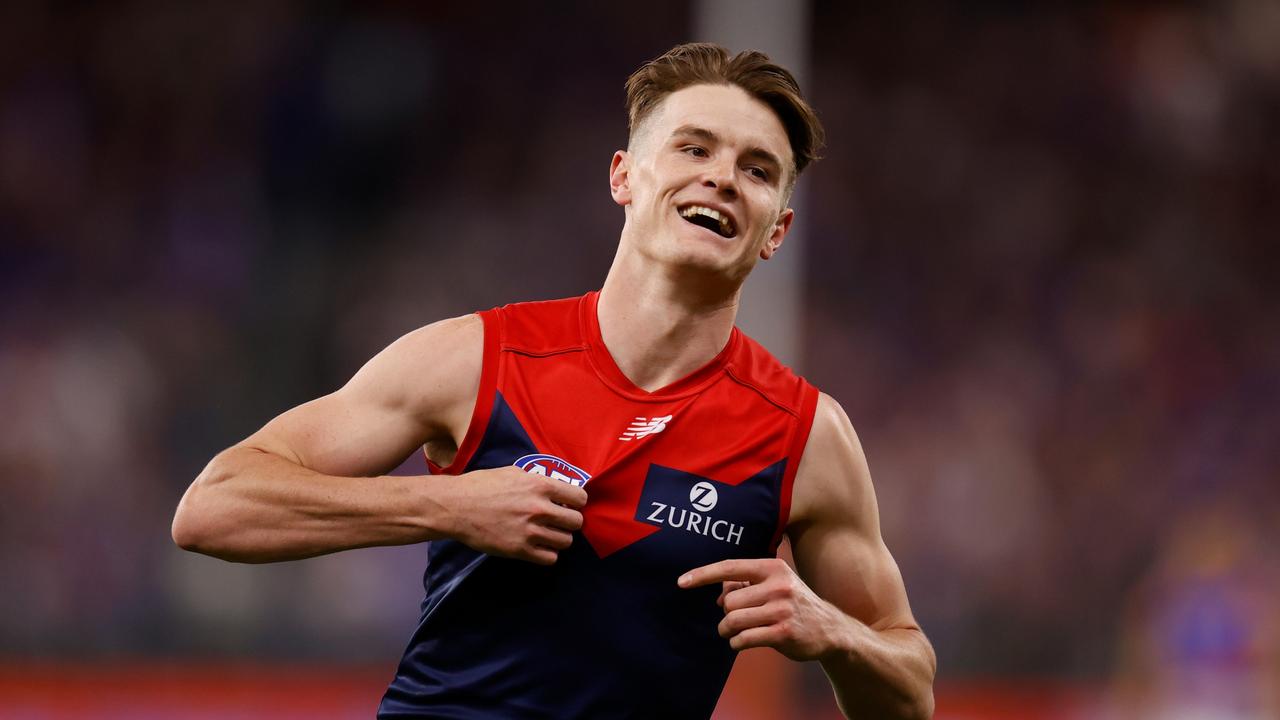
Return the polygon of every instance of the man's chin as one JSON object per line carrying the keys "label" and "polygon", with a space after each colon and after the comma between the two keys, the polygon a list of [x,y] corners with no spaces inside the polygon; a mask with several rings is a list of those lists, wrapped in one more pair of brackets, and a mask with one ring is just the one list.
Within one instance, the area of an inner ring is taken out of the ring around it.
{"label": "man's chin", "polygon": [[754,263],[744,264],[743,259],[736,254],[730,254],[728,247],[708,247],[700,243],[693,244],[682,244],[672,249],[660,260],[674,271],[692,275],[699,275],[722,280],[740,279],[749,273]]}
{"label": "man's chin", "polygon": [[703,275],[723,281],[745,276],[755,264],[742,257],[742,237],[726,238],[715,236],[699,228],[675,228],[676,232],[636,246],[647,260],[682,274]]}

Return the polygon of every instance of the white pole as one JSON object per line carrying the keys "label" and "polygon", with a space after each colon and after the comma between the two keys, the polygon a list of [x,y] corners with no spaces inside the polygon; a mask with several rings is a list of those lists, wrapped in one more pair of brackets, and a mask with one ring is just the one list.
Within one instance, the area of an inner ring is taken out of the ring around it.
{"label": "white pole", "polygon": [[[695,40],[720,43],[732,52],[751,49],[761,51],[794,74],[804,90],[808,72],[810,7],[808,0],[699,0],[695,5],[694,26]],[[796,212],[796,219],[781,249],[768,261],[759,263],[744,287],[738,323],[745,332],[761,343],[780,359],[798,372],[802,369],[802,292],[804,233],[808,220],[802,211],[803,199],[797,192],[791,203]]]}

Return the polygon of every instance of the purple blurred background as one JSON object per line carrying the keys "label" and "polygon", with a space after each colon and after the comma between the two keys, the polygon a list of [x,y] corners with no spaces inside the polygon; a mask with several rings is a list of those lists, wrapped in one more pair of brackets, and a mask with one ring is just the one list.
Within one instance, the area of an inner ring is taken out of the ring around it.
{"label": "purple blurred background", "polygon": [[[1280,718],[1280,260],[1280,4],[1243,0],[1223,3],[1113,3],[1027,8],[1008,2],[873,10],[813,2],[807,91],[828,129],[827,155],[803,179],[803,374],[843,403],[859,431],[877,484],[886,539],[902,567],[916,614],[938,649],[942,681],[1065,682],[1099,691],[1089,716]],[[339,387],[368,357],[402,333],[433,320],[517,300],[570,296],[599,286],[611,260],[623,216],[606,194],[609,156],[626,142],[622,81],[639,63],[692,36],[689,4],[663,1],[644,4],[334,4],[7,3],[0,11],[0,607],[0,660],[395,662],[417,614],[423,547],[370,550],[271,567],[236,566],[180,552],[168,540],[173,506],[207,459],[286,408]],[[830,704],[822,674],[807,667],[788,700],[796,709]]]}

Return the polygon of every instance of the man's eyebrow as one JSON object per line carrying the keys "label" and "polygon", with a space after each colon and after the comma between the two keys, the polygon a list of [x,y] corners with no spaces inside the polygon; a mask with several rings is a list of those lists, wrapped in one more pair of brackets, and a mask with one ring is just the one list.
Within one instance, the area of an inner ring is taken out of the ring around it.
{"label": "man's eyebrow", "polygon": [[[689,136],[694,137],[709,143],[718,142],[720,138],[713,132],[705,128],[693,125],[684,125],[679,127],[672,133],[672,137]],[[751,147],[746,150],[744,155],[770,164],[776,169],[780,171],[783,166],[782,161],[773,153],[761,147]]]}
{"label": "man's eyebrow", "polygon": [[710,142],[714,142],[719,139],[717,135],[708,129],[693,125],[682,125],[672,132],[672,136],[692,136]]}

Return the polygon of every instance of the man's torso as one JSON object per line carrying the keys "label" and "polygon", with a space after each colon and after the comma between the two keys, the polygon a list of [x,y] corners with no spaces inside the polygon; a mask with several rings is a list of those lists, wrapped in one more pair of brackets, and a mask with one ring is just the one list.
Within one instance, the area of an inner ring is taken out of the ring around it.
{"label": "man's torso", "polygon": [[617,369],[600,339],[593,293],[581,298],[510,306],[483,313],[485,344],[479,394],[471,424],[450,467],[432,469],[449,474],[512,465],[585,486],[589,494],[583,527],[555,565],[546,567],[484,555],[452,540],[430,544],[422,617],[380,710],[380,717],[476,717],[709,717],[735,656],[715,628],[723,614],[716,604],[717,588],[680,591],[675,579],[686,570],[727,558],[773,556],[788,516],[791,487],[813,416],[818,394],[736,329],[724,350],[705,367],[654,393],[638,389]]}

